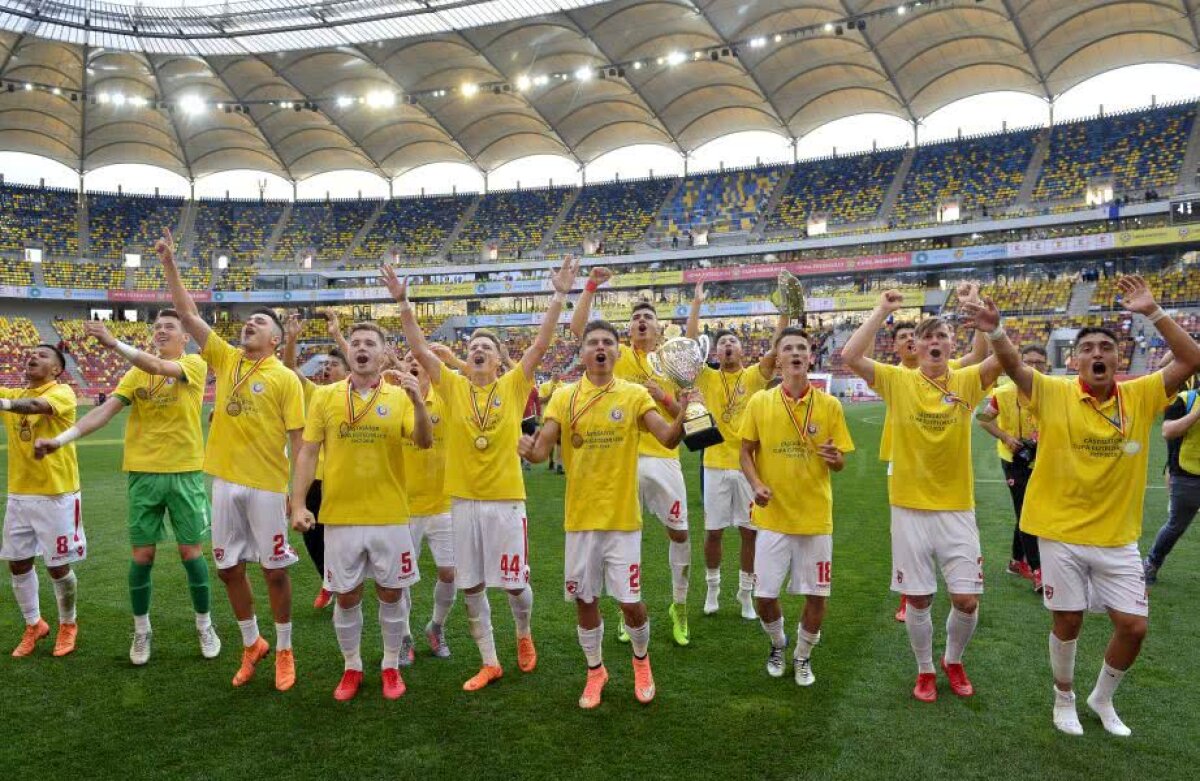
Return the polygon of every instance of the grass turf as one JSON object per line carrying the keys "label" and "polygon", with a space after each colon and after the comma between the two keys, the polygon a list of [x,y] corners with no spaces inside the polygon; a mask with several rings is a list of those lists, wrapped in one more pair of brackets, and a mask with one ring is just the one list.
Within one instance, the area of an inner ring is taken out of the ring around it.
{"label": "grass turf", "polygon": [[[690,648],[672,645],[666,607],[670,600],[666,537],[657,521],[648,518],[644,543],[644,592],[652,620],[651,653],[659,695],[648,708],[633,699],[629,649],[615,640],[615,606],[606,601],[606,661],[612,677],[599,710],[582,713],[575,704],[585,677],[572,606],[561,599],[563,478],[536,467],[527,473],[538,667],[530,676],[517,670],[510,612],[502,595],[492,596],[493,617],[505,678],[480,694],[459,688],[478,663],[460,598],[449,619],[450,661],[432,659],[419,637],[417,662],[403,674],[410,690],[398,703],[378,696],[379,630],[372,601],[365,601],[364,686],[355,702],[335,703],[330,695],[343,667],[328,613],[309,607],[319,581],[307,558],[293,569],[298,684],[286,695],[273,691],[270,660],[251,684],[236,691],[229,683],[238,661],[241,638],[213,571],[214,620],[225,646],[220,659],[205,662],[199,656],[182,567],[172,545],[160,546],[153,596],[154,655],[148,667],[134,669],[127,658],[131,627],[126,586],[125,476],[120,472],[120,420],[79,447],[90,558],[78,566],[80,646],[68,659],[52,659],[46,642],[31,659],[10,659],[22,622],[6,586],[0,590],[5,739],[0,746],[0,765],[14,776],[42,777],[65,770],[91,778],[136,778],[159,774],[179,778],[544,778],[705,777],[974,778],[1193,777],[1200,721],[1193,675],[1198,621],[1192,608],[1200,586],[1200,547],[1193,536],[1180,543],[1153,594],[1153,622],[1143,654],[1117,696],[1120,713],[1134,731],[1132,739],[1110,738],[1082,704],[1098,671],[1109,628],[1104,616],[1089,616],[1078,648],[1077,679],[1085,737],[1062,737],[1050,726],[1051,687],[1046,649],[1049,618],[1027,582],[1004,574],[1012,531],[1012,511],[990,436],[977,432],[974,454],[987,583],[979,628],[964,660],[979,693],[966,701],[952,696],[941,677],[937,704],[920,704],[909,696],[916,671],[903,627],[893,621],[885,475],[876,453],[882,411],[877,404],[847,409],[858,451],[835,481],[835,583],[821,643],[813,654],[817,685],[802,691],[790,679],[769,679],[764,670],[767,642],[756,622],[743,621],[736,612],[737,544],[733,531],[726,534],[721,613],[701,616],[704,587],[698,460],[686,454],[693,537]],[[1143,551],[1165,516],[1166,494],[1157,475],[1164,448],[1155,436]],[[414,630],[430,615],[433,567],[425,553],[422,582],[414,589]],[[268,640],[274,639],[261,578],[251,572],[261,625]],[[48,578],[39,564],[43,613],[53,623],[56,609]],[[945,593],[935,603],[936,653],[944,646]],[[789,639],[793,639],[801,599],[787,596],[784,603]]]}

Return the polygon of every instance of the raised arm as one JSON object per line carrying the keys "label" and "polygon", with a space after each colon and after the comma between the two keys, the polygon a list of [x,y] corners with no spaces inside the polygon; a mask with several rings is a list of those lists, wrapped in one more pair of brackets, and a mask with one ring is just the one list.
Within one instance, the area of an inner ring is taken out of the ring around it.
{"label": "raised arm", "polygon": [[183,325],[202,350],[205,346],[211,329],[200,315],[198,308],[184,285],[175,261],[175,244],[170,228],[164,228],[162,238],[156,242],[155,249],[164,270],[164,274],[175,310],[180,314]]}
{"label": "raised arm", "polygon": [[[1032,396],[1034,380],[1034,371],[1022,362],[1015,345],[1009,340],[1002,326],[1000,314],[992,299],[986,299],[980,302],[969,301],[963,303],[961,308],[968,321],[991,342],[992,356],[985,360],[980,369],[981,380],[985,387],[991,384],[996,378],[995,368],[997,364],[1013,380],[1021,394],[1028,398]],[[985,374],[985,370],[991,377],[991,382]]]}
{"label": "raised arm", "polygon": [[1173,420],[1164,420],[1162,424],[1162,434],[1165,440],[1175,440],[1180,438],[1190,430],[1200,418],[1200,403],[1194,403],[1191,412],[1186,412],[1183,416]]}
{"label": "raised arm", "polygon": [[350,352],[349,345],[340,327],[340,320],[336,311],[331,308],[321,310],[321,314],[326,318],[327,333],[333,340],[337,349],[348,359]]}
{"label": "raised arm", "polygon": [[380,268],[381,276],[390,293],[400,306],[401,322],[406,342],[417,360],[429,375],[432,383],[438,385],[441,379],[442,363],[432,351],[417,321],[415,313],[407,297],[407,278],[400,280],[391,265],[385,264]]}
{"label": "raised arm", "polygon": [[415,376],[408,372],[402,372],[399,378],[399,383],[414,405],[414,427],[411,438],[414,444],[421,449],[429,449],[433,443],[433,425],[424,399],[420,391],[419,382]]}
{"label": "raised arm", "polygon": [[106,348],[117,353],[134,366],[152,375],[182,379],[185,373],[179,362],[164,360],[116,339],[101,321],[89,321],[84,324],[85,333]]}
{"label": "raised arm", "polygon": [[1164,386],[1168,395],[1176,393],[1187,379],[1200,367],[1200,345],[1175,321],[1165,313],[1155,300],[1144,279],[1136,274],[1118,278],[1117,286],[1122,295],[1122,304],[1127,310],[1146,316],[1160,333],[1174,357],[1173,361],[1162,369]]}
{"label": "raised arm", "polygon": [[551,279],[555,292],[545,313],[537,335],[534,341],[521,357],[520,364],[526,377],[532,382],[537,367],[554,340],[563,305],[574,282],[579,263],[577,258],[567,257],[558,271],[554,273]]}
{"label": "raised arm", "polygon": [[37,439],[34,443],[34,453],[35,459],[40,459],[58,450],[63,446],[75,440],[88,435],[108,424],[121,410],[124,406],[124,402],[116,396],[110,396],[104,403],[93,409],[77,421],[75,425],[53,438],[47,439]]}
{"label": "raised arm", "polygon": [[686,325],[686,337],[692,339],[697,339],[699,335],[699,318],[702,305],[705,297],[704,288],[704,283],[701,281],[696,283]]}
{"label": "raised arm", "polygon": [[777,361],[777,355],[776,346],[779,336],[783,329],[787,327],[789,323],[789,319],[786,313],[780,313],[777,319],[775,329],[772,335],[769,349],[762,357],[758,365],[759,370],[763,377],[769,381],[774,377]]}
{"label": "raised arm", "polygon": [[0,398],[0,412],[9,412],[13,414],[30,415],[46,415],[53,414],[53,408],[45,399],[38,397],[17,399]]}
{"label": "raised arm", "polygon": [[284,324],[284,343],[282,353],[282,361],[286,367],[298,373],[297,358],[297,347],[298,339],[303,327],[298,313],[289,313]]}
{"label": "raised arm", "polygon": [[665,447],[672,449],[676,448],[682,440],[684,433],[683,425],[687,406],[695,397],[695,389],[691,389],[681,392],[677,402],[677,408],[672,410],[674,417],[672,421],[668,423],[657,410],[648,410],[643,417],[643,423],[649,433],[653,436]]}
{"label": "raised arm", "polygon": [[597,288],[613,277],[612,271],[605,267],[593,267],[590,271],[588,280],[584,289],[577,298],[570,325],[571,332],[577,338],[582,338],[583,331],[589,319],[591,308]]}
{"label": "raised arm", "polygon": [[843,361],[846,366],[870,385],[874,385],[875,373],[875,361],[867,357],[868,352],[873,346],[878,332],[890,315],[904,306],[903,294],[896,290],[887,290],[881,296],[880,301],[871,314],[854,333],[843,347],[842,352]]}

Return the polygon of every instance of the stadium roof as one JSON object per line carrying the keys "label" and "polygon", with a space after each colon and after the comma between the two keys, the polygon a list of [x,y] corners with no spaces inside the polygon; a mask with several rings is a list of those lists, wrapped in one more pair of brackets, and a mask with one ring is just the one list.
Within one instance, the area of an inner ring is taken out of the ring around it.
{"label": "stadium roof", "polygon": [[356,168],[390,178],[431,162],[462,161],[486,171],[530,154],[560,154],[582,164],[630,143],[660,143],[685,153],[731,132],[766,129],[794,139],[831,120],[876,111],[914,121],[964,96],[1009,89],[1049,99],[1094,75],[1122,65],[1150,62],[1200,63],[1200,0],[939,0],[901,5],[894,0],[567,0],[324,0],[260,0],[197,8],[132,7],[82,0],[3,0],[0,15],[0,149],[45,155],[83,173],[113,163],[152,163],[190,178],[232,169],[262,169],[295,181],[333,170]]}

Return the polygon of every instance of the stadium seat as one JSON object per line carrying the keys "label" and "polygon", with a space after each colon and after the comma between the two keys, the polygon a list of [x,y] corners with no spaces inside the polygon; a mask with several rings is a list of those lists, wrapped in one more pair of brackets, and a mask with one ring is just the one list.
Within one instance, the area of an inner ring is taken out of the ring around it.
{"label": "stadium seat", "polygon": [[79,255],[77,193],[69,190],[2,184],[0,188],[0,251],[21,252],[27,247],[42,247],[47,254],[62,257],[75,257]]}
{"label": "stadium seat", "polygon": [[279,239],[274,252],[274,261],[287,263],[292,262],[300,254],[313,252],[315,261],[326,264],[338,263],[350,246],[355,236],[379,205],[378,201],[341,200],[318,202],[298,202],[293,206],[290,218]]}
{"label": "stadium seat", "polygon": [[471,221],[464,226],[452,250],[455,254],[470,255],[480,253],[488,241],[498,241],[500,254],[509,258],[516,253],[536,250],[541,244],[571,190],[566,188],[522,190],[491,193],[484,195]]}
{"label": "stadium seat", "polygon": [[803,161],[796,165],[778,206],[768,222],[768,232],[785,230],[805,232],[809,216],[827,214],[829,225],[864,222],[875,218],[882,204],[884,196],[903,157],[903,150],[890,150],[867,154]]}
{"label": "stadium seat", "polygon": [[88,255],[93,258],[121,260],[127,251],[153,257],[155,243],[161,236],[164,227],[174,230],[179,222],[185,201],[181,198],[171,197],[130,196],[100,193],[88,193],[88,219],[90,238]]}
{"label": "stadium seat", "polygon": [[439,252],[447,237],[475,196],[433,196],[418,198],[401,198],[390,200],[352,255],[354,261],[366,261],[368,266],[373,266],[386,259],[395,251],[400,255],[415,258],[431,256]]}
{"label": "stadium seat", "polygon": [[230,264],[248,265],[259,261],[275,226],[282,215],[284,204],[279,202],[262,202],[255,200],[201,200],[196,204],[195,237],[191,254],[194,259],[208,260],[220,253],[226,253]]}
{"label": "stadium seat", "polygon": [[682,236],[687,232],[707,228],[711,234],[747,232],[753,228],[766,207],[777,184],[782,177],[784,168],[777,167],[711,174],[687,178],[657,220],[659,233],[668,237]]}
{"label": "stadium seat", "polygon": [[618,182],[594,185],[583,188],[553,240],[554,246],[570,251],[579,251],[585,239],[601,239],[613,249],[642,240],[675,180],[669,179],[659,179],[633,182]]}

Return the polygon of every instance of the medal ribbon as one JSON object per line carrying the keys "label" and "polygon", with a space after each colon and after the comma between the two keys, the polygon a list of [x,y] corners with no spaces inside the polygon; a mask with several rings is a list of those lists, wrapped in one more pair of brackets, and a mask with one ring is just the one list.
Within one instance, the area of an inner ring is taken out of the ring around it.
{"label": "medal ribbon", "polygon": [[470,390],[470,394],[474,418],[480,431],[486,431],[486,426],[491,414],[492,405],[497,389],[497,383],[493,382],[487,397],[483,413],[481,415],[478,405],[476,389],[472,383]]}
{"label": "medal ribbon", "polygon": [[943,396],[949,398],[955,403],[970,411],[970,406],[957,395],[950,391],[948,387],[918,371],[921,377],[929,384],[942,393]]}
{"label": "medal ribbon", "polygon": [[599,401],[602,397],[610,392],[615,384],[615,379],[602,388],[599,388],[596,394],[587,401],[582,408],[576,411],[576,402],[581,390],[582,382],[578,383],[573,392],[569,403],[570,425],[573,432],[576,428],[576,425],[585,413]]}
{"label": "medal ribbon", "polygon": [[240,356],[235,366],[232,376],[234,384],[229,394],[230,399],[236,398],[238,391],[250,378],[258,370],[261,365],[269,356],[264,356],[253,363],[248,372],[243,375],[241,372],[243,360]]}
{"label": "medal ribbon", "polygon": [[720,375],[723,386],[726,402],[726,411],[734,406],[737,393],[740,390],[744,376],[745,369],[741,369],[737,374],[737,378],[731,392],[726,374],[723,370],[718,370]]}
{"label": "medal ribbon", "polygon": [[347,391],[346,395],[347,417],[349,426],[354,427],[373,407],[382,389],[382,382],[376,384],[370,397],[361,411],[356,412],[353,399],[356,394],[349,380],[347,380]]}
{"label": "medal ribbon", "polygon": [[805,416],[803,426],[798,422],[794,412],[794,406],[791,402],[789,397],[781,385],[780,388],[780,397],[784,407],[801,441],[808,440],[808,430],[814,406],[811,396],[812,385],[810,385],[802,396],[796,400],[797,404],[807,398],[809,399]]}
{"label": "medal ribbon", "polygon": [[[169,378],[165,375],[161,376],[153,375],[149,375],[149,382],[148,393],[149,397],[153,397],[159,389],[161,389],[166,383]],[[179,361],[173,361],[177,363]]]}
{"label": "medal ribbon", "polygon": [[1087,405],[1092,409],[1118,432],[1123,440],[1127,438],[1126,431],[1128,427],[1128,421],[1125,413],[1123,401],[1118,384],[1114,389],[1113,393],[1116,400],[1117,414],[1115,418],[1111,418],[1100,410],[1094,398],[1090,395],[1086,397]]}
{"label": "medal ribbon", "polygon": [[643,353],[634,347],[630,347],[634,356],[635,361],[647,379],[653,379],[655,375],[651,368],[643,359]]}

